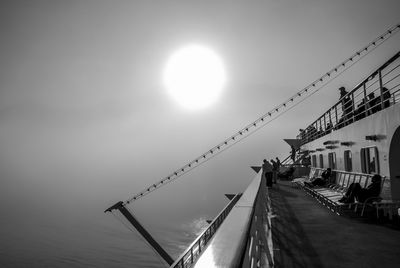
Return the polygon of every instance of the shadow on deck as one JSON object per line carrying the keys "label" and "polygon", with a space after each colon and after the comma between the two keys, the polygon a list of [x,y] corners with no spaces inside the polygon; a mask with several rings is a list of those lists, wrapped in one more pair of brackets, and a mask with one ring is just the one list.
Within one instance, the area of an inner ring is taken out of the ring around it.
{"label": "shadow on deck", "polygon": [[396,267],[400,262],[400,231],[387,225],[377,224],[373,221],[360,218],[350,214],[346,216],[339,216],[332,212],[301,190],[290,186],[290,183],[281,181],[269,190],[273,210],[276,216],[272,221],[272,231],[274,247],[274,257],[276,267]]}

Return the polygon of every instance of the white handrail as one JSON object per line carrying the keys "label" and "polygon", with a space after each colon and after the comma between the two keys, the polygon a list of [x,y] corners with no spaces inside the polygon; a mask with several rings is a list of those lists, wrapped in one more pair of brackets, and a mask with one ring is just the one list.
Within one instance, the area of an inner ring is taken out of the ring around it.
{"label": "white handrail", "polygon": [[272,267],[273,263],[272,242],[270,229],[271,225],[268,217],[270,209],[267,193],[266,182],[261,170],[254,178],[240,199],[233,208],[211,241],[194,266],[195,268],[204,267],[210,268],[215,267],[255,267],[254,264],[259,263],[263,267]]}

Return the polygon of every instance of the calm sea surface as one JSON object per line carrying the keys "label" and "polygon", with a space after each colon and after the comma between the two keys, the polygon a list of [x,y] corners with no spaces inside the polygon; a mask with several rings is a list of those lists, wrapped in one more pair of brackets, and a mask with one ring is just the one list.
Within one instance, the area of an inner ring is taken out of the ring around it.
{"label": "calm sea surface", "polygon": [[[65,220],[63,219],[50,221],[46,219],[41,219],[40,215],[28,222],[22,220],[17,223],[7,224],[7,219],[1,218],[0,267],[167,267],[137,233],[129,230],[111,214],[102,214],[96,217]],[[175,260],[205,226],[205,219],[201,218],[178,225],[167,221],[147,224],[149,230],[152,234],[172,256]]]}
{"label": "calm sea surface", "polygon": [[[103,212],[120,199],[138,189],[139,185],[149,183],[131,179],[131,173],[126,170],[126,175],[116,167],[100,169],[103,165],[94,163],[93,168],[84,166],[79,168],[69,163],[37,163],[33,157],[29,158],[30,170],[26,170],[6,160],[0,161],[0,267],[53,267],[166,267],[159,257],[135,230],[130,230],[110,213]],[[175,260],[195,239],[207,225],[206,220],[215,218],[228,202],[223,193],[236,193],[244,190],[254,175],[250,169],[246,169],[242,174],[231,175],[230,162],[222,164],[218,161],[210,164],[208,169],[194,171],[186,179],[167,187],[132,204],[128,207],[142,224]]]}

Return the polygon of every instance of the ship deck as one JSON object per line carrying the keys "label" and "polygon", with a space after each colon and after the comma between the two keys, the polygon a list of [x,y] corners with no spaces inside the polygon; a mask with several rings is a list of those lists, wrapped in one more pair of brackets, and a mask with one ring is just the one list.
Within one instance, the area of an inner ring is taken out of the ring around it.
{"label": "ship deck", "polygon": [[397,267],[400,262],[399,244],[400,240],[400,231],[397,223],[378,223],[372,218],[361,218],[351,214],[351,213],[339,216],[322,205],[302,190],[291,186],[290,182],[278,181],[269,192],[273,211],[275,216],[272,220],[272,235],[273,239],[275,267]]}

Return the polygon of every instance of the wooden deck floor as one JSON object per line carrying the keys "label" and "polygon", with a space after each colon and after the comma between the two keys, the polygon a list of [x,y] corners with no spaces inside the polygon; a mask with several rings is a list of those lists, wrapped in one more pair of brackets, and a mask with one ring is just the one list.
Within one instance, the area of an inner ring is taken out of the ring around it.
{"label": "wooden deck floor", "polygon": [[288,182],[280,181],[269,190],[273,211],[276,216],[272,220],[272,231],[274,247],[274,258],[276,267],[386,267],[399,267],[400,261],[400,230],[394,224],[378,224],[375,220],[356,217],[350,215],[338,216],[319,203],[300,189],[292,187]]}

